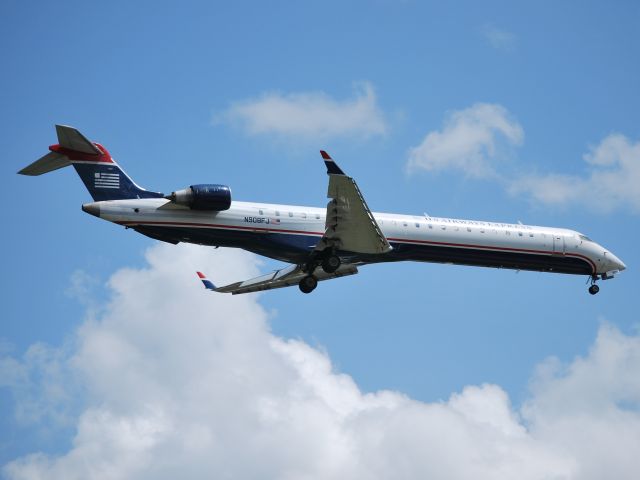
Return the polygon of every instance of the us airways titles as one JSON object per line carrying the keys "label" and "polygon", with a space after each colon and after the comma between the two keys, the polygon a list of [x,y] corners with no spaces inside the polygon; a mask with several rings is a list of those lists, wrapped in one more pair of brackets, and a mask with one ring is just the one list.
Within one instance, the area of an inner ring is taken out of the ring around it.
{"label": "us airways titles", "polygon": [[435,217],[425,216],[424,218],[435,223],[448,223],[466,225],[470,225],[492,227],[512,228],[514,229],[531,230],[534,228],[528,225],[520,224],[499,223],[491,222],[468,220]]}

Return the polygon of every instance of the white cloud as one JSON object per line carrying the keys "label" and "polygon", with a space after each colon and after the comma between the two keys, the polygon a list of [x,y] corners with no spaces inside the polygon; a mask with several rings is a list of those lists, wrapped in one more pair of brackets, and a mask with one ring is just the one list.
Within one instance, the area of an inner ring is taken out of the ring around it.
{"label": "white cloud", "polygon": [[[38,363],[45,372],[51,362],[61,374],[52,377],[61,389],[79,382],[84,393],[75,421],[77,432],[68,452],[58,455],[32,454],[5,465],[3,473],[12,479],[143,478],[421,478],[532,479],[545,478],[584,479],[608,477],[635,479],[640,475],[640,377],[630,374],[640,370],[640,337],[625,336],[611,327],[603,327],[589,355],[564,366],[548,362],[541,367],[533,385],[531,398],[520,413],[511,406],[507,393],[496,385],[469,386],[442,402],[423,403],[393,391],[362,393],[349,375],[336,373],[327,354],[301,341],[281,339],[269,331],[266,313],[255,296],[231,296],[212,294],[202,289],[192,271],[200,267],[222,283],[256,274],[256,257],[238,251],[158,244],[147,252],[148,268],[119,270],[109,281],[113,296],[97,318],[87,320],[80,328],[70,350],[63,350]],[[20,384],[28,374],[18,363],[4,360],[4,384]],[[47,388],[30,394],[46,397],[56,394]],[[57,396],[52,404],[65,403]]]}
{"label": "white cloud", "polygon": [[640,365],[640,336],[627,337],[611,326],[605,325],[600,329],[595,343],[587,357],[577,359],[569,365],[562,365],[552,359],[541,366],[533,383],[533,396],[523,409],[523,415],[531,426],[531,433],[557,452],[561,451],[575,459],[579,479],[621,478],[637,478],[640,474],[640,460],[634,457],[633,451],[640,452],[640,376],[636,374]]}
{"label": "white cloud", "polygon": [[512,33],[489,24],[486,24],[481,29],[481,33],[492,47],[498,50],[509,52],[514,51],[516,47],[516,36]]}
{"label": "white cloud", "polygon": [[601,143],[593,148],[583,157],[588,166],[588,174],[580,176],[563,174],[526,175],[509,182],[509,192],[515,195],[525,195],[537,202],[548,205],[570,206],[574,205],[587,206],[595,210],[610,211],[619,208],[627,208],[636,213],[640,211],[640,142],[632,142],[622,134],[612,134],[603,139]]}
{"label": "white cloud", "polygon": [[368,137],[385,134],[388,128],[384,115],[378,106],[375,92],[373,86],[367,82],[356,84],[354,98],[345,100],[337,100],[322,92],[302,92],[285,94],[276,92],[267,93],[258,98],[245,100],[233,103],[227,110],[215,116],[214,123],[226,123],[237,126],[250,135],[269,135],[292,140],[314,140],[345,136]]}
{"label": "white cloud", "polygon": [[523,130],[517,121],[513,119],[505,108],[497,104],[478,103],[466,109],[452,112],[447,118],[442,130],[429,132],[420,145],[411,149],[407,166],[410,172],[418,170],[436,171],[448,169],[457,169],[472,177],[484,177],[496,175],[492,164],[500,155],[500,147],[521,145],[525,136]]}

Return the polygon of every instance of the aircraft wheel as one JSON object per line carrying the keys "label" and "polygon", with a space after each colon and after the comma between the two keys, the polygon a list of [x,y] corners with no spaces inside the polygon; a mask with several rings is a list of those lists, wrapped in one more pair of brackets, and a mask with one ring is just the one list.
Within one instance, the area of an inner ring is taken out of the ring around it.
{"label": "aircraft wheel", "polygon": [[600,289],[599,289],[598,285],[594,284],[595,285],[591,285],[588,290],[591,295],[594,295],[598,293]]}
{"label": "aircraft wheel", "polygon": [[300,291],[306,294],[310,293],[317,287],[317,283],[318,283],[316,278],[310,275],[301,279],[299,283],[299,287]]}
{"label": "aircraft wheel", "polygon": [[341,263],[340,258],[336,255],[331,255],[327,257],[322,261],[322,266],[323,270],[327,273],[334,273],[340,267]]}

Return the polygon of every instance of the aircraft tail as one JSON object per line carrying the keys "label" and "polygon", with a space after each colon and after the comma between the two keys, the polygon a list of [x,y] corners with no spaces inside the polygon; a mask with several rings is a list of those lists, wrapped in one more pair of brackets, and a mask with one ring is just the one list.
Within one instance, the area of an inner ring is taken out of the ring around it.
{"label": "aircraft tail", "polygon": [[49,147],[50,152],[18,172],[20,174],[34,176],[50,172],[70,165],[74,167],[94,201],[140,198],[156,198],[163,197],[162,193],[148,191],[136,185],[112,158],[108,151],[100,144],[91,142],[76,129],[68,126],[55,125],[59,143]]}

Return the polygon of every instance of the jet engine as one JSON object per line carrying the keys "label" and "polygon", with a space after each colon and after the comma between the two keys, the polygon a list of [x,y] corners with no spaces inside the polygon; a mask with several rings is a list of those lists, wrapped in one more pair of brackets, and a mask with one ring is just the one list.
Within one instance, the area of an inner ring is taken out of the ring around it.
{"label": "jet engine", "polygon": [[204,210],[221,211],[229,209],[231,204],[231,194],[230,189],[227,185],[211,184],[202,184],[198,185],[193,185],[181,190],[175,191],[164,197],[174,203],[188,207],[194,210]]}

